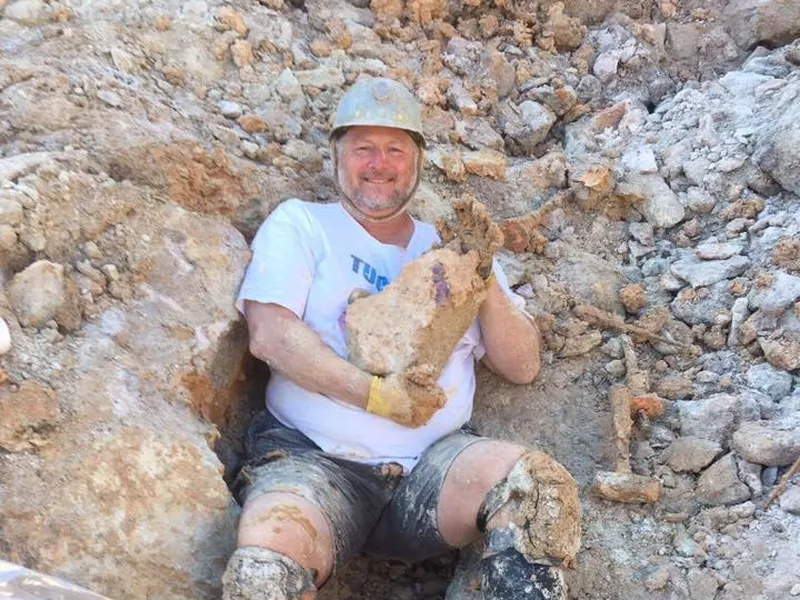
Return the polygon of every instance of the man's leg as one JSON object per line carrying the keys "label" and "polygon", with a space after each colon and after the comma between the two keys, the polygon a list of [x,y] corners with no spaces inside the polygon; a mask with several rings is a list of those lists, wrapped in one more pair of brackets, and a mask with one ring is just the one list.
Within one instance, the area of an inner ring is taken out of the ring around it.
{"label": "man's leg", "polygon": [[223,580],[223,600],[314,600],[316,589],[327,580],[334,568],[360,549],[391,494],[391,487],[377,469],[326,455],[302,434],[268,421],[265,428],[248,442],[248,464],[240,473],[235,487],[243,508],[239,523],[237,549],[230,559]]}
{"label": "man's leg", "polygon": [[243,507],[238,529],[237,550],[229,563],[224,580],[226,599],[257,598],[281,600],[286,599],[313,600],[316,596],[315,590],[327,580],[334,566],[334,549],[331,526],[327,518],[315,504],[295,494],[283,492],[268,492],[248,499]]}
{"label": "man's leg", "polygon": [[[439,502],[438,511],[442,536],[448,543],[462,544],[471,540],[479,530],[485,532],[486,549],[481,564],[481,591],[485,600],[514,600],[524,598],[535,600],[566,600],[566,588],[561,567],[572,563],[578,550],[580,538],[580,519],[577,486],[565,468],[544,453],[501,441],[486,440],[469,447],[457,457],[446,476]],[[476,512],[475,503],[482,498]]]}
{"label": "man's leg", "polygon": [[577,486],[566,470],[544,454],[511,443],[478,438],[459,432],[445,438],[428,449],[417,466],[398,488],[394,498],[385,511],[366,547],[378,553],[413,560],[425,558],[455,547],[462,547],[479,536],[482,531],[486,533],[487,551],[481,563],[482,596],[487,600],[558,599],[565,597],[559,565],[571,563],[577,550],[580,536]]}

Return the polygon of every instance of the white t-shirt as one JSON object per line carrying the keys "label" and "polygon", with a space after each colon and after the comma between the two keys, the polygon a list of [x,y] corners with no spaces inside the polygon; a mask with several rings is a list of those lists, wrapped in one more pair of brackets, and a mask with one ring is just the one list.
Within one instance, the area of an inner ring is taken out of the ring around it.
{"label": "white t-shirt", "polygon": [[[245,300],[278,304],[292,311],[341,357],[348,358],[344,314],[350,294],[357,287],[377,293],[394,280],[406,264],[423,254],[440,240],[433,226],[414,220],[415,229],[406,249],[375,240],[339,203],[321,204],[289,199],[278,206],[262,224],[252,244],[252,255],[236,304],[241,311]],[[266,390],[267,407],[280,422],[305,434],[327,452],[366,463],[397,462],[410,470],[424,450],[437,440],[461,427],[471,416],[475,386],[474,361],[485,354],[477,318],[456,347],[438,382],[449,399],[426,425],[415,429],[400,425],[333,398],[307,391],[280,373],[273,372]],[[505,276],[495,261],[494,269],[499,284],[519,308],[525,301],[509,289]]]}

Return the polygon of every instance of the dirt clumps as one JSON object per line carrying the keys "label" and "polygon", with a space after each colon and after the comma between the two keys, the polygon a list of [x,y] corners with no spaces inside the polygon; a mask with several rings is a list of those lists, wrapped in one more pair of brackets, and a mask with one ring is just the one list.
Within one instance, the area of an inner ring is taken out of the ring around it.
{"label": "dirt clumps", "polygon": [[636,313],[646,306],[646,296],[644,287],[639,284],[630,284],[620,289],[620,299],[627,312],[632,313]]}
{"label": "dirt clumps", "polygon": [[229,215],[255,190],[249,189],[248,177],[233,166],[232,161],[220,147],[215,147],[210,153],[197,143],[186,141],[168,145],[156,144],[126,152],[124,156],[112,161],[112,170],[117,177],[140,181],[164,189],[172,201],[190,210],[206,214]]}
{"label": "dirt clumps", "polygon": [[800,239],[787,237],[778,241],[771,254],[772,260],[775,265],[790,273],[796,274],[800,274]]}

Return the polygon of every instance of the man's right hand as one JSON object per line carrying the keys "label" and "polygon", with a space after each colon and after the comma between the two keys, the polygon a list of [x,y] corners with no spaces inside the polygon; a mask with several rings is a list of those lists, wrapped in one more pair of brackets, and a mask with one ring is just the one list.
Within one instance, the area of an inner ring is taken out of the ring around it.
{"label": "man's right hand", "polygon": [[417,428],[427,423],[430,419],[447,401],[445,394],[435,381],[432,371],[429,367],[421,366],[412,368],[404,372],[383,377],[376,376],[371,385],[367,411],[382,417],[387,418],[407,427]]}

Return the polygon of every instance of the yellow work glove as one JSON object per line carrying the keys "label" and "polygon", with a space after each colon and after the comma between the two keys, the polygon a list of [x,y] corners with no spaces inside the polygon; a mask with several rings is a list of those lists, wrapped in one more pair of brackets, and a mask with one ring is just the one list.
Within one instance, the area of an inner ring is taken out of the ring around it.
{"label": "yellow work glove", "polygon": [[433,381],[425,369],[416,368],[403,373],[390,375],[386,377],[374,376],[371,383],[369,397],[366,410],[375,415],[392,420],[404,426],[415,428],[426,424],[437,410],[443,406],[447,399],[440,387]]}

